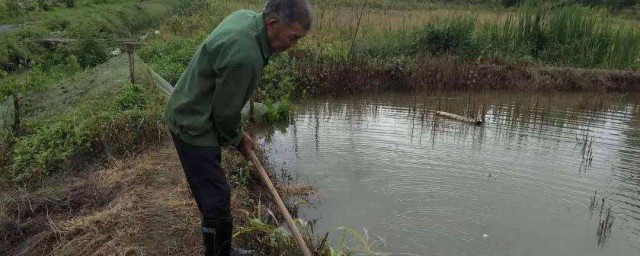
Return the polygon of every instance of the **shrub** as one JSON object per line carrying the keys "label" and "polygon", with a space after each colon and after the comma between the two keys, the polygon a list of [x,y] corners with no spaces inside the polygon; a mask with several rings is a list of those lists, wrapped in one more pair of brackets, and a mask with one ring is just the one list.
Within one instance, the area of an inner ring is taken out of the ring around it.
{"label": "shrub", "polygon": [[22,86],[21,84],[16,81],[15,77],[9,77],[2,79],[0,85],[0,103],[8,97],[14,95],[20,91]]}
{"label": "shrub", "polygon": [[117,99],[117,102],[121,109],[124,111],[144,106],[147,102],[144,91],[143,87],[131,84],[127,84],[129,85],[125,85],[121,93]]}
{"label": "shrub", "polygon": [[71,21],[66,17],[59,15],[57,15],[53,17],[45,20],[43,24],[47,27],[46,28],[52,31],[64,31],[71,23]]}
{"label": "shrub", "polygon": [[607,0],[607,4],[613,9],[615,10],[619,10],[630,7],[639,3],[638,2],[637,0]]}
{"label": "shrub", "polygon": [[603,6],[609,7],[613,10],[619,10],[630,7],[639,3],[638,2],[637,0],[579,0],[576,2],[578,2],[585,5],[598,6],[598,5]]}
{"label": "shrub", "polygon": [[441,55],[447,53],[459,53],[466,54],[476,50],[477,46],[474,40],[473,35],[475,27],[475,18],[463,18],[459,19],[454,19],[439,23],[435,25],[430,25],[425,28],[421,29],[416,32],[415,39],[409,47],[408,53],[412,55],[428,53],[432,55]]}
{"label": "shrub", "polygon": [[162,43],[157,43],[149,44],[141,48],[138,52],[139,56],[147,62],[151,67],[155,71],[170,83],[175,84],[183,73],[197,48],[204,38],[199,36],[191,38],[175,38],[169,41]]}
{"label": "shrub", "polygon": [[5,37],[7,38],[0,38],[0,49],[4,49],[0,53],[0,68],[6,72],[9,72],[18,70],[20,65],[26,63],[26,60],[30,58],[30,52],[17,40],[14,38]]}
{"label": "shrub", "polygon": [[265,104],[267,107],[267,121],[274,122],[279,122],[289,120],[291,113],[292,108],[288,99],[283,99],[275,103],[270,100],[265,100]]}
{"label": "shrub", "polygon": [[14,1],[12,0],[10,1],[3,1],[0,5],[0,14],[8,18],[17,16],[22,13],[22,9],[20,6],[18,1]]}
{"label": "shrub", "polygon": [[503,0],[501,1],[503,6],[506,7],[511,7],[516,5],[517,3],[518,5],[519,0]]}
{"label": "shrub", "polygon": [[296,71],[294,69],[294,61],[283,55],[280,55],[271,60],[269,65],[265,67],[260,85],[260,89],[262,92],[258,100],[270,100],[273,102],[291,99],[297,91],[302,91],[298,87]]}
{"label": "shrub", "polygon": [[38,0],[38,6],[40,10],[47,11],[51,10],[52,7],[50,3],[44,0]]}
{"label": "shrub", "polygon": [[107,47],[107,43],[103,40],[99,40],[92,36],[88,36],[79,40],[76,46],[75,55],[78,56],[78,60],[81,67],[91,67],[101,63],[108,59]]}

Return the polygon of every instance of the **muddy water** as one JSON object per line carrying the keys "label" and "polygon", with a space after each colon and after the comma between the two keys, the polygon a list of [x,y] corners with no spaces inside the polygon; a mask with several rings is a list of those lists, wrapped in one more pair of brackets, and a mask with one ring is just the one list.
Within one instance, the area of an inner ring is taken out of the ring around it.
{"label": "muddy water", "polygon": [[[331,231],[334,246],[340,233],[334,229],[345,224],[361,231],[366,228],[373,241],[387,245],[379,248],[382,252],[430,255],[640,255],[640,98],[636,96],[581,94],[501,94],[423,95],[391,94],[308,100],[299,104],[291,121],[266,135],[262,141],[275,168],[284,168],[303,181],[308,181],[318,187],[317,200],[302,209],[301,216],[310,219],[317,219],[316,228],[319,232]],[[484,118],[487,124],[479,127],[433,116],[433,112],[438,109]]]}

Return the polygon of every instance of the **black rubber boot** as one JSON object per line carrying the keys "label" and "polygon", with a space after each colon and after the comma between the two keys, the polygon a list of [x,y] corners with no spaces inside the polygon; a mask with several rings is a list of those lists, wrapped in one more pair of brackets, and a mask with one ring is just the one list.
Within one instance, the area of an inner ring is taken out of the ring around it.
{"label": "black rubber boot", "polygon": [[233,227],[233,221],[231,217],[227,219],[221,219],[211,220],[205,219],[202,224],[203,240],[205,252],[204,253],[205,256],[229,256],[231,253],[232,231]]}

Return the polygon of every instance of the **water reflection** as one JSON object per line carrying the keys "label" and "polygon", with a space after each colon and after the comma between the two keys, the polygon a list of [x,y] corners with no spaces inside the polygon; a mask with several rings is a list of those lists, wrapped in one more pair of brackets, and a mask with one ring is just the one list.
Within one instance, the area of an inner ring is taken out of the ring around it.
{"label": "water reflection", "polygon": [[[382,234],[389,243],[388,251],[438,255],[464,254],[473,255],[634,255],[640,252],[637,247],[640,237],[640,102],[636,95],[564,94],[471,94],[427,95],[386,94],[346,98],[310,100],[298,106],[294,118],[280,130],[265,135],[267,150],[273,162],[317,184],[322,202],[315,207],[303,211],[307,218],[318,218],[318,228],[327,230],[344,225],[352,225],[355,229],[368,228],[375,234]],[[475,126],[434,116],[436,109],[485,120],[485,126]]]}
{"label": "water reflection", "polygon": [[579,172],[586,172],[591,166],[591,164],[593,160],[593,138],[590,138],[588,132],[584,132],[581,138],[576,137],[576,147],[580,147],[581,149],[581,154],[582,160],[580,166]]}

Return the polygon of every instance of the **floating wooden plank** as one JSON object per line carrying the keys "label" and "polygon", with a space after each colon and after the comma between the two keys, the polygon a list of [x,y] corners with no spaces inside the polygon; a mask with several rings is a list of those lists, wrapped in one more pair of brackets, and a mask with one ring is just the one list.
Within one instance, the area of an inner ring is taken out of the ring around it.
{"label": "floating wooden plank", "polygon": [[442,116],[457,120],[469,123],[476,125],[482,125],[484,121],[480,120],[471,118],[458,115],[442,111],[436,111],[436,115]]}

